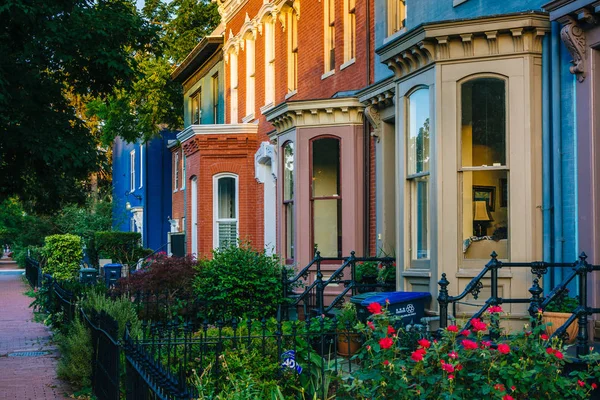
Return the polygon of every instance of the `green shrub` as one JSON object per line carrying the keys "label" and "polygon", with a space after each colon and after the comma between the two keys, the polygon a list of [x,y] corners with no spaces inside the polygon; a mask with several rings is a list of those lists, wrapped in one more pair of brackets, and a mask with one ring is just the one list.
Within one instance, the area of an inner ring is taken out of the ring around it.
{"label": "green shrub", "polygon": [[147,249],[143,249],[140,245],[141,239],[141,234],[137,232],[100,231],[95,233],[95,245],[99,255],[103,258],[109,258],[116,262],[129,266],[134,265],[140,258],[149,254]]}
{"label": "green shrub", "polygon": [[86,312],[92,309],[96,310],[97,312],[104,311],[117,321],[118,325],[118,337],[113,339],[118,340],[123,337],[123,336],[127,322],[131,323],[131,333],[135,338],[141,331],[141,324],[137,316],[134,304],[127,297],[119,297],[112,299],[96,291],[92,291],[81,301],[81,306]]}
{"label": "green shrub", "polygon": [[248,244],[240,244],[240,247],[231,247],[213,251],[213,259],[200,261],[197,275],[194,282],[194,289],[196,294],[207,303],[208,318],[226,318],[246,316],[255,317],[274,315],[278,307],[282,302],[282,294],[281,277],[282,269],[279,258],[275,255],[271,256],[262,251],[253,250]]}
{"label": "green shrub", "polygon": [[46,259],[46,264],[43,268],[44,273],[51,274],[57,280],[69,280],[77,277],[80,265],[83,255],[81,237],[74,235],[67,234],[63,235],[54,235],[45,237],[45,244],[43,249],[43,253]]}
{"label": "green shrub", "polygon": [[61,356],[57,366],[57,373],[60,378],[68,381],[78,388],[89,387],[92,369],[92,348],[91,335],[84,322],[77,318],[69,328],[66,333],[59,333],[55,337]]}

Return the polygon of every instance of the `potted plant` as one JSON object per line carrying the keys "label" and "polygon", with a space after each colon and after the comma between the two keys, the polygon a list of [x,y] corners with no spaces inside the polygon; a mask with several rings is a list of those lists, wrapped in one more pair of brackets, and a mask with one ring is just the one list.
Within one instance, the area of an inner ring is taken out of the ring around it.
{"label": "potted plant", "polygon": [[[544,309],[543,316],[543,322],[546,324],[551,324],[546,326],[546,332],[550,335],[552,334],[565,323],[579,305],[577,298],[571,297],[569,295],[569,289],[565,289],[559,293],[548,306]],[[566,332],[568,336],[567,343],[573,343],[577,335],[578,325],[574,322],[567,328]]]}
{"label": "potted plant", "polygon": [[354,328],[358,322],[356,306],[350,302],[345,302],[337,315],[337,354],[344,357],[349,357],[355,354],[360,348],[362,344],[362,339],[361,334],[354,331]]}
{"label": "potted plant", "polygon": [[[354,279],[358,287],[358,292],[363,293],[375,290],[375,287],[378,282],[379,271],[378,270],[378,263],[376,262],[366,261],[356,265],[355,270],[355,274]],[[373,286],[366,286],[371,285]]]}
{"label": "potted plant", "polygon": [[380,288],[384,291],[391,291],[395,290],[396,278],[396,262],[390,263],[379,263],[378,268],[377,283],[383,285],[387,286]]}

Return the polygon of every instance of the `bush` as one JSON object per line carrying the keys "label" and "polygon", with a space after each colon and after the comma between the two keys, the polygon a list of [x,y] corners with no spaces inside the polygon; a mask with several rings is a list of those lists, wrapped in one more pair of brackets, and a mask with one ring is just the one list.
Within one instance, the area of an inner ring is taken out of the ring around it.
{"label": "bush", "polygon": [[136,264],[139,259],[149,254],[147,249],[143,249],[140,245],[141,239],[141,234],[137,232],[100,231],[95,233],[95,245],[99,255],[105,258],[110,258],[114,261],[130,267]]}
{"label": "bush", "polygon": [[92,348],[91,335],[84,323],[78,317],[64,334],[59,333],[55,337],[61,356],[57,366],[57,373],[60,378],[68,381],[78,388],[88,387],[91,383],[90,381],[92,370]]}
{"label": "bush", "polygon": [[131,328],[130,332],[132,337],[136,337],[141,331],[141,324],[139,320],[133,303],[127,297],[118,297],[114,299],[107,297],[103,294],[92,290],[81,302],[81,307],[87,312],[92,309],[98,312],[104,311],[117,321],[118,327],[118,337],[112,339],[119,340],[123,337],[127,323],[131,323]]}
{"label": "bush", "polygon": [[282,270],[279,259],[276,255],[270,256],[263,251],[255,251],[247,244],[240,244],[240,247],[231,247],[214,251],[212,260],[200,260],[197,277],[194,282],[195,293],[207,304],[208,318],[226,318],[246,316],[251,317],[261,317],[267,315],[274,315],[278,307],[282,302],[282,286],[281,282]]}
{"label": "bush", "polygon": [[54,235],[45,237],[45,244],[43,249],[43,253],[46,259],[46,264],[43,268],[44,273],[51,274],[55,280],[67,280],[77,278],[83,254],[81,237],[74,235],[66,234],[64,235]]}

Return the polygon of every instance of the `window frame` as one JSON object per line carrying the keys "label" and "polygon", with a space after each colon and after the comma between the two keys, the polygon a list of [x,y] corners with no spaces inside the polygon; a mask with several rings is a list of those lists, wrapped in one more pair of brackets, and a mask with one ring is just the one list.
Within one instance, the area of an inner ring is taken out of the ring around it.
{"label": "window frame", "polygon": [[140,176],[139,189],[142,189],[143,187],[143,174],[144,170],[143,159],[143,151],[144,145],[142,144],[139,145],[140,157]]}
{"label": "window frame", "polygon": [[[292,149],[293,153],[293,163],[294,169],[296,164],[296,154],[295,143],[291,140],[286,140],[281,147],[281,154],[283,177],[283,186],[282,184],[283,191],[282,198],[283,212],[284,214],[282,219],[283,225],[283,243],[284,257],[286,264],[292,264],[296,258],[295,255],[296,249],[295,245],[296,245],[295,235],[296,231],[295,217],[296,213],[295,206],[295,180],[296,176],[292,173],[291,187],[292,191],[291,199],[286,199],[286,187],[285,164],[286,163],[285,156],[285,150],[288,145],[293,145]],[[291,205],[292,211],[292,239],[291,254],[288,253],[288,242],[287,235],[288,227],[287,208]]]}
{"label": "window frame", "polygon": [[245,75],[246,80],[245,107],[246,107],[244,120],[254,117],[255,111],[255,78],[256,72],[255,49],[255,39],[250,34],[245,40],[246,77]]}
{"label": "window frame", "polygon": [[[202,109],[202,88],[200,87],[194,92],[190,95],[191,107],[191,111],[190,116],[191,114],[190,123],[192,125],[201,125]],[[197,101],[198,108],[195,111],[195,101]]]}
{"label": "window frame", "polygon": [[239,82],[238,71],[238,56],[235,51],[231,51],[229,55],[230,77],[230,123],[234,124],[238,123],[238,111],[238,86]]}
{"label": "window frame", "polygon": [[350,62],[355,60],[356,54],[356,0],[344,0],[344,14],[345,18],[344,25],[344,64],[350,63]]}
{"label": "window frame", "polygon": [[[239,175],[232,173],[227,172],[223,173],[220,173],[213,175],[213,249],[219,249],[219,231],[218,226],[219,222],[236,222],[236,246],[238,246],[238,240],[240,236],[239,229],[240,224],[239,205]],[[218,216],[219,207],[218,209],[219,199],[218,186],[219,180],[225,178],[233,178],[235,182],[235,208],[236,218],[232,219],[219,219]]]}
{"label": "window frame", "polygon": [[296,11],[292,8],[287,12],[288,28],[288,45],[287,43],[288,51],[288,96],[297,92],[298,86],[298,19]]}
{"label": "window frame", "polygon": [[323,19],[324,27],[324,74],[329,74],[333,71],[335,71],[335,9],[335,0],[323,0],[324,10],[324,21]]}
{"label": "window frame", "polygon": [[[406,0],[387,0],[387,24],[386,31],[387,37],[390,37],[405,31],[406,29],[406,23],[407,9]],[[398,15],[395,13],[402,14],[399,9],[403,9],[403,15],[401,15],[402,19],[398,20]]]}
{"label": "window frame", "polygon": [[275,61],[276,57],[275,52],[275,22],[274,19],[265,21],[265,62],[265,102],[264,106],[273,105],[275,101]]}
{"label": "window frame", "polygon": [[135,155],[136,153],[135,149],[130,151],[129,162],[130,166],[129,173],[130,183],[129,181],[130,193],[135,191],[136,189],[135,185],[136,177],[136,172],[135,163],[136,159]]}
{"label": "window frame", "polygon": [[179,150],[177,150],[174,154],[174,160],[173,169],[174,173],[173,178],[173,182],[174,192],[177,192],[179,188],[179,178],[180,180],[179,171]]}
{"label": "window frame", "polygon": [[213,124],[218,124],[219,100],[219,73],[215,72],[211,78],[211,86],[212,104]]}
{"label": "window frame", "polygon": [[[314,205],[315,200],[338,200],[338,229],[341,228],[342,220],[340,216],[342,212],[343,202],[342,157],[342,138],[334,135],[320,135],[309,139],[309,191],[310,213],[310,237],[312,250],[315,246]],[[339,148],[338,153],[338,174],[339,188],[337,196],[323,196],[315,197],[313,193],[313,183],[314,153],[313,151],[314,143],[322,139],[333,139],[337,140]],[[343,247],[343,229],[341,229],[342,234],[338,239],[337,259],[338,258],[342,257]]]}

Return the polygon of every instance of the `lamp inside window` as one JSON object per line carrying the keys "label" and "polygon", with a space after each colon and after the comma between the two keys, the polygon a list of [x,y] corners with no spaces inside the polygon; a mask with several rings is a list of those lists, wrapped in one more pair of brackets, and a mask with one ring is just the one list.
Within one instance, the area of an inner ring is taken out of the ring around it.
{"label": "lamp inside window", "polygon": [[487,202],[483,200],[474,201],[474,215],[473,219],[474,225],[474,236],[483,236],[483,233],[486,233],[489,222],[493,221],[493,219],[488,208]]}

